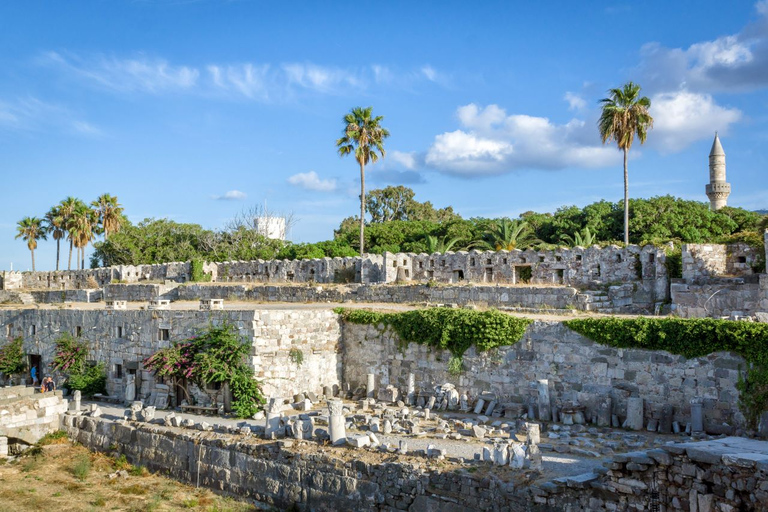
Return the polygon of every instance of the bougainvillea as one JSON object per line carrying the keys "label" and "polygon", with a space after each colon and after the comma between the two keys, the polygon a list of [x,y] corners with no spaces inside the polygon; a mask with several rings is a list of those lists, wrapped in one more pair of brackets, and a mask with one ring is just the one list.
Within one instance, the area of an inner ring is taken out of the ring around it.
{"label": "bougainvillea", "polygon": [[265,401],[258,382],[254,377],[253,371],[245,362],[251,350],[250,344],[244,342],[231,324],[221,326],[210,326],[188,339],[174,343],[169,347],[161,350],[144,360],[144,367],[175,382],[185,379],[194,383],[202,389],[211,384],[229,384],[233,399],[232,409],[239,417],[249,417],[256,413]]}

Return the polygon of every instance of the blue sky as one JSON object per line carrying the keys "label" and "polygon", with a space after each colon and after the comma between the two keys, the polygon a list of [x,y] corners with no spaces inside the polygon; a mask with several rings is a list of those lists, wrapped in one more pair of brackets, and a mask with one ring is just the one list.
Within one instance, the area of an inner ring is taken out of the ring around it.
{"label": "blue sky", "polygon": [[[358,209],[359,173],[354,160],[338,158],[333,145],[342,128],[342,116],[353,106],[372,106],[390,132],[385,160],[367,169],[368,189],[399,183],[414,188],[417,199],[455,208],[463,217],[515,215],[528,210],[552,211],[559,206],[622,198],[621,154],[612,146],[601,146],[595,124],[604,91],[633,79],[651,99],[656,124],[645,145],[633,145],[629,166],[631,197],[671,194],[704,202],[709,148],[716,129],[726,150],[732,205],[753,209],[768,208],[768,2],[683,1],[679,2],[295,2],[159,0],[60,1],[0,2],[0,177],[0,268],[28,269],[31,264],[25,242],[14,240],[16,222],[25,216],[40,216],[69,194],[90,201],[105,192],[118,196],[132,222],[153,216],[217,228],[243,209],[266,201],[270,211],[292,212],[297,221],[290,236],[295,242],[331,239],[334,226]],[[55,244],[48,241],[37,250],[38,269],[54,268]]]}

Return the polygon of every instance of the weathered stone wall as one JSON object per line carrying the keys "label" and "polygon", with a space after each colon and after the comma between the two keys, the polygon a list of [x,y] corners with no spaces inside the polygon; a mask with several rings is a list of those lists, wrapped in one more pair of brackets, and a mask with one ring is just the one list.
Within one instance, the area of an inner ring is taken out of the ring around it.
{"label": "weathered stone wall", "polygon": [[738,438],[727,438],[708,442],[669,444],[657,449],[615,455],[606,470],[517,486],[502,481],[493,474],[478,475],[470,471],[447,471],[426,467],[423,460],[416,457],[387,462],[366,462],[344,458],[333,448],[317,453],[305,453],[292,449],[289,443],[259,441],[252,438],[199,432],[141,423],[120,423],[101,418],[65,415],[61,425],[72,439],[94,451],[124,453],[130,462],[190,483],[195,482],[214,490],[279,508],[316,511],[359,510],[428,512],[513,511],[623,512],[652,509],[655,503],[662,510],[684,510],[692,512],[749,510],[764,511],[768,502],[768,443]]}
{"label": "weathered stone wall", "polygon": [[36,393],[34,387],[18,386],[0,388],[0,437],[7,437],[21,440],[27,444],[34,444],[47,433],[59,430],[60,416],[67,410],[68,402],[62,398],[62,393],[58,391],[43,393]]}
{"label": "weathered stone wall", "polygon": [[[283,311],[279,310],[170,311],[126,310],[55,310],[22,309],[18,310],[0,310],[0,332],[10,337],[23,336],[25,353],[41,356],[43,377],[51,372],[50,365],[54,356],[55,341],[62,332],[80,335],[89,345],[89,360],[104,363],[108,377],[107,388],[109,395],[124,398],[127,374],[136,374],[136,397],[149,398],[155,390],[155,376],[142,368],[142,361],[174,340],[186,339],[210,324],[232,323],[244,338],[254,344],[252,364],[266,394],[288,396],[301,391],[321,392],[324,385],[339,385],[341,372],[340,329],[337,316],[330,311],[306,310]],[[304,363],[300,366],[291,361],[290,349],[302,351]]]}
{"label": "weathered stone wall", "polygon": [[53,303],[76,302],[83,302],[87,303],[100,301],[103,297],[102,289],[69,289],[60,291],[48,290],[36,290],[29,292],[33,297],[35,302],[40,303]]}
{"label": "weathered stone wall", "polygon": [[343,381],[354,386],[366,383],[366,374],[373,373],[380,388],[392,384],[405,392],[409,373],[415,373],[417,390],[429,390],[448,381],[473,397],[489,390],[509,402],[527,403],[535,395],[535,385],[538,379],[548,379],[553,399],[558,403],[576,402],[587,407],[587,419],[594,416],[603,397],[611,396],[613,412],[622,420],[626,417],[627,397],[642,397],[645,401],[645,420],[659,419],[663,405],[674,406],[674,419],[684,424],[690,420],[690,401],[695,398],[703,399],[705,426],[711,431],[730,431],[723,423],[732,427],[743,425],[744,419],[737,407],[738,368],[746,366],[742,358],[730,353],[718,353],[705,357],[689,359],[664,352],[613,348],[597,344],[566,328],[562,323],[537,321],[530,326],[522,340],[514,345],[478,354],[473,346],[463,357],[463,373],[457,376],[448,372],[449,353],[413,343],[402,349],[397,335],[390,329],[377,326],[344,323],[342,330],[344,345]]}
{"label": "weathered stone wall", "polygon": [[104,300],[140,301],[144,302],[157,299],[167,299],[174,300],[178,297],[175,291],[179,284],[140,284],[109,284],[104,287]]}
{"label": "weathered stone wall", "polygon": [[[19,288],[27,290],[55,290],[86,289],[100,287],[110,282],[113,278],[113,268],[103,268],[82,270],[62,271],[34,272],[21,272],[22,280]],[[7,285],[5,289],[10,289]]]}
{"label": "weathered stone wall", "polygon": [[2,271],[0,274],[0,290],[9,290],[18,289],[22,287],[22,273],[18,271]]}
{"label": "weathered stone wall", "polygon": [[681,510],[693,512],[736,511],[768,511],[768,442],[730,437],[714,441],[669,444],[657,449],[616,455],[610,463],[606,475],[587,474],[569,478],[561,478],[532,488],[534,504],[552,507],[551,510],[578,511],[619,511],[652,510],[655,503],[659,510]]}
{"label": "weathered stone wall", "polygon": [[683,278],[687,283],[699,282],[716,277],[728,276],[732,277],[754,275],[753,267],[762,256],[761,251],[743,243],[727,245],[719,244],[683,244],[682,249],[682,270]]}
{"label": "weathered stone wall", "polygon": [[236,438],[224,434],[198,433],[154,425],[134,423],[124,425],[100,418],[66,415],[63,420],[63,427],[71,438],[90,449],[107,452],[117,449],[133,463],[189,483],[200,481],[200,485],[244,499],[250,499],[284,510],[292,509],[329,512],[349,510],[372,511],[410,510],[415,512],[444,511],[452,512],[529,510],[527,493],[522,497],[512,495],[512,487],[493,477],[475,476],[467,472],[444,472],[422,469],[423,459],[415,458],[413,462],[378,462],[368,463],[334,456],[334,452],[307,454],[275,442],[266,443],[243,437]]}
{"label": "weathered stone wall", "polygon": [[[674,314],[683,318],[696,318],[711,317],[750,316],[760,310],[761,292],[760,283],[746,283],[742,282],[720,283],[714,283],[707,284],[671,283],[671,294]],[[765,277],[760,279],[765,282]]]}

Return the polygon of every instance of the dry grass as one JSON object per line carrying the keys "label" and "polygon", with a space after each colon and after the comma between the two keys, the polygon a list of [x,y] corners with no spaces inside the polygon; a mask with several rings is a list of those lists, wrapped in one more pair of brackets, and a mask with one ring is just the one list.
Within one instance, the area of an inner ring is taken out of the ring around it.
{"label": "dry grass", "polygon": [[207,490],[195,488],[148,472],[145,468],[127,466],[129,477],[111,479],[107,477],[118,469],[114,459],[102,454],[92,453],[81,446],[74,446],[65,440],[57,439],[37,450],[37,455],[26,455],[5,464],[0,464],[0,512],[38,512],[42,510],[75,511],[124,511],[131,512],[170,511],[241,512],[257,510],[253,505],[218,496]]}

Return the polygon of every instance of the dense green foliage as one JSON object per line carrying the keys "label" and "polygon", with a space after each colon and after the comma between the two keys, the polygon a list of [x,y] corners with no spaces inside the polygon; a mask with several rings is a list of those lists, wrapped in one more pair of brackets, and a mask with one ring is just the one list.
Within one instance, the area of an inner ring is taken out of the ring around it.
{"label": "dense green foliage", "polygon": [[459,309],[432,308],[393,313],[384,313],[367,310],[338,308],[334,310],[346,321],[359,324],[381,324],[391,326],[405,345],[412,342],[450,351],[454,357],[461,358],[468,348],[474,345],[478,351],[485,351],[499,346],[512,345],[521,339],[531,320],[511,316],[495,310],[479,311]]}
{"label": "dense green foliage", "polygon": [[252,346],[240,338],[233,325],[211,326],[198,332],[196,336],[174,343],[169,347],[158,351],[144,361],[144,367],[160,376],[176,381],[187,379],[203,390],[210,384],[229,384],[233,399],[232,407],[237,416],[244,418],[253,416],[260,408],[264,401],[258,381],[254,377],[253,371],[246,361]]}
{"label": "dense green foliage", "polygon": [[9,376],[23,373],[26,368],[26,363],[23,348],[23,338],[17,337],[12,340],[0,348],[0,373],[6,376]]}
{"label": "dense green foliage", "polygon": [[366,200],[367,209],[371,219],[371,223],[379,223],[393,221],[420,221],[443,222],[461,218],[456,214],[451,206],[436,210],[430,201],[422,202],[414,200],[415,193],[412,189],[402,186],[389,186],[382,189],[371,190],[368,194]]}
{"label": "dense green foliage", "polygon": [[106,393],[106,372],[103,364],[88,365],[86,360],[88,351],[87,342],[74,337],[68,333],[63,333],[55,342],[55,354],[52,364],[53,370],[61,372],[67,376],[66,387],[72,391],[79,390],[87,397],[97,393]]}
{"label": "dense green foliage", "polygon": [[81,373],[70,373],[67,379],[66,387],[71,391],[80,390],[84,396],[92,396],[97,393],[106,394],[106,372],[104,364],[100,363],[92,366],[87,366],[85,370]]}
{"label": "dense green foliage", "polygon": [[708,319],[648,318],[639,317],[631,319],[613,318],[588,318],[565,321],[567,327],[601,344],[619,348],[633,348],[651,350],[662,350],[688,358],[701,357],[720,351],[731,351],[743,356],[749,365],[745,378],[739,382],[740,398],[740,408],[751,426],[755,427],[761,413],[768,409],[768,324]]}
{"label": "dense green foliage", "polygon": [[193,258],[190,262],[190,281],[195,282],[210,282],[212,277],[210,273],[205,273],[203,269],[204,264],[202,260],[198,258]]}

